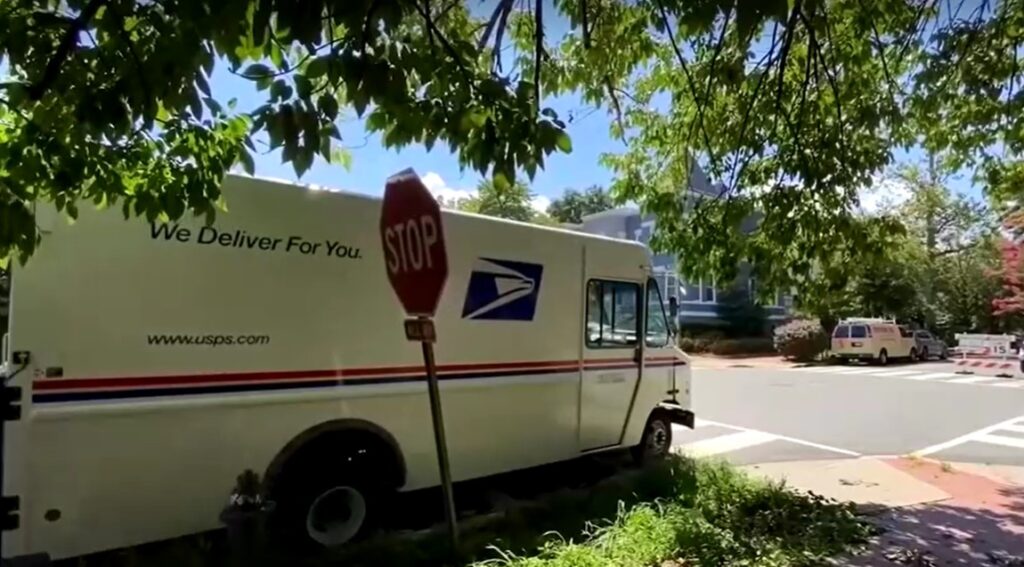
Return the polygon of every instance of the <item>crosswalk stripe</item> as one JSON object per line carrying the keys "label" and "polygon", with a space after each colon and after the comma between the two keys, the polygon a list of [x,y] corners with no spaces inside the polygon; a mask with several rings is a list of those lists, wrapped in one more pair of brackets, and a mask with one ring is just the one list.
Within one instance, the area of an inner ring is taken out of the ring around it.
{"label": "crosswalk stripe", "polygon": [[949,383],[966,384],[972,384],[982,382],[997,380],[1002,380],[1002,379],[990,376],[969,376],[971,377],[958,378],[946,381]]}
{"label": "crosswalk stripe", "polygon": [[886,372],[876,372],[870,375],[876,376],[883,377],[895,377],[915,374],[919,371],[890,371]]}
{"label": "crosswalk stripe", "polygon": [[703,457],[716,455],[763,444],[777,439],[775,435],[754,431],[741,431],[738,432],[698,441],[679,446],[677,450],[692,456]]}
{"label": "crosswalk stripe", "polygon": [[907,376],[907,379],[916,380],[929,380],[939,378],[955,377],[957,375],[952,373],[940,372],[935,373],[923,374],[915,376]]}
{"label": "crosswalk stripe", "polygon": [[992,434],[983,434],[971,440],[992,444],[1024,449],[1024,439]]}
{"label": "crosswalk stripe", "polygon": [[1004,379],[1000,379],[1001,381],[1000,383],[996,383],[988,384],[989,385],[998,387],[1017,388],[1024,386],[1024,382],[1017,380]]}
{"label": "crosswalk stripe", "polygon": [[1010,431],[1018,433],[1024,433],[1024,425],[1019,425],[1013,424],[1015,425],[1007,425],[1000,428],[1002,430]]}
{"label": "crosswalk stripe", "polygon": [[868,369],[860,368],[854,369],[846,369],[842,371],[834,371],[837,373],[846,375],[865,374],[879,371],[877,368],[866,368]]}

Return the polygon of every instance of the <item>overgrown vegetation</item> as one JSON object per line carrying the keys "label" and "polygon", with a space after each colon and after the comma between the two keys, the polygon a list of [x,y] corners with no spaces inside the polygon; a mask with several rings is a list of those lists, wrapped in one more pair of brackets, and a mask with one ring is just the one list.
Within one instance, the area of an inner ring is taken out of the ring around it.
{"label": "overgrown vegetation", "polygon": [[798,495],[783,486],[750,479],[724,463],[675,461],[666,468],[675,481],[673,493],[662,499],[622,508],[610,524],[593,526],[580,541],[554,535],[536,552],[517,553],[504,551],[499,558],[478,565],[513,567],[597,567],[659,565],[668,560],[681,565],[717,566],[722,565],[819,565],[826,558],[853,544],[864,542],[871,532],[868,526],[857,517],[851,505],[834,503],[817,496]]}
{"label": "overgrown vegetation", "polygon": [[[285,564],[306,567],[434,567],[441,565],[460,567],[654,567],[671,560],[680,565],[714,567],[725,565],[774,566],[817,566],[826,558],[867,540],[873,529],[855,513],[853,506],[791,491],[784,486],[750,478],[725,463],[674,458],[642,470],[629,470],[579,488],[558,490],[509,504],[501,514],[462,520],[461,551],[454,560],[447,552],[446,536],[438,528],[428,532],[387,534],[338,552],[300,559],[293,554],[263,557],[267,565]],[[231,564],[233,558],[218,538],[203,537],[153,544],[132,550],[98,555],[82,560],[83,567],[174,566],[208,566]]]}
{"label": "overgrown vegetation", "polygon": [[819,321],[797,319],[777,327],[774,331],[774,346],[778,353],[788,359],[805,362],[814,360],[829,348],[829,338]]}

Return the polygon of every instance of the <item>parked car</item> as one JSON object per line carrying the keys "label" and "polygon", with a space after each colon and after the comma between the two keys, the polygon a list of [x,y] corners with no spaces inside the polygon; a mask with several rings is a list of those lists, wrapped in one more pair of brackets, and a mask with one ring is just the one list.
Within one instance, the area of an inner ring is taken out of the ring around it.
{"label": "parked car", "polygon": [[917,330],[913,332],[916,349],[920,360],[924,361],[934,356],[942,360],[948,359],[949,351],[947,346],[944,341],[936,337],[926,330]]}
{"label": "parked car", "polygon": [[832,356],[840,361],[856,360],[873,361],[885,366],[892,359],[906,359],[912,361],[917,359],[918,352],[910,331],[891,320],[884,319],[854,318],[841,321],[833,333],[831,344]]}

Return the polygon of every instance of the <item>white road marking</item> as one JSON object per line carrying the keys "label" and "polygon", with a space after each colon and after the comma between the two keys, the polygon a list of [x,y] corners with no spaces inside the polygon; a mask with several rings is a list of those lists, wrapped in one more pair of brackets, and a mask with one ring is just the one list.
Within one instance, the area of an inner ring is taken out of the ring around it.
{"label": "white road marking", "polygon": [[711,424],[708,421],[701,418],[695,418],[694,423],[694,428],[699,428],[707,426]]}
{"label": "white road marking", "polygon": [[877,372],[870,375],[881,377],[892,377],[905,376],[919,373],[917,371],[890,371],[886,372]]}
{"label": "white road marking", "polygon": [[948,381],[948,383],[967,384],[972,384],[981,382],[985,382],[995,380],[1002,380],[991,376],[971,376],[969,377],[959,378],[953,379]]}
{"label": "white road marking", "polygon": [[1010,379],[999,379],[1003,382],[988,384],[989,385],[998,387],[1017,388],[1024,386],[1024,385],[1021,381],[1015,380],[1011,381]]}
{"label": "white road marking", "polygon": [[1009,431],[1019,433],[1024,433],[1024,425],[1007,425],[1003,427],[1000,429],[1004,431]]}
{"label": "white road marking", "polygon": [[678,446],[675,450],[697,457],[706,457],[734,451],[759,445],[776,440],[775,436],[761,432],[751,431],[741,431]]}
{"label": "white road marking", "polygon": [[998,445],[1024,449],[1024,439],[992,434],[984,434],[972,440],[975,441]]}
{"label": "white road marking", "polygon": [[912,380],[930,380],[938,378],[944,378],[955,377],[957,374],[942,372],[938,372],[934,373],[923,374],[914,376],[908,376],[905,378]]}
{"label": "white road marking", "polygon": [[945,442],[934,445],[912,453],[917,456],[924,456],[942,451],[965,443],[971,441],[976,441],[983,437],[988,436],[992,433],[1008,426],[1016,426],[1020,422],[1024,423],[1024,416],[1018,416],[1004,421],[958,437]]}
{"label": "white road marking", "polygon": [[826,445],[785,436],[767,433],[748,428],[711,421],[709,419],[708,424],[726,428],[730,428],[738,431],[742,431],[758,433],[763,433],[767,435],[771,435],[775,440],[779,440],[810,447],[826,451],[838,453],[856,457],[862,456],[856,452]]}
{"label": "white road marking", "polygon": [[854,369],[846,369],[842,371],[835,371],[835,373],[846,375],[866,374],[876,372],[878,371],[877,368],[858,368]]}

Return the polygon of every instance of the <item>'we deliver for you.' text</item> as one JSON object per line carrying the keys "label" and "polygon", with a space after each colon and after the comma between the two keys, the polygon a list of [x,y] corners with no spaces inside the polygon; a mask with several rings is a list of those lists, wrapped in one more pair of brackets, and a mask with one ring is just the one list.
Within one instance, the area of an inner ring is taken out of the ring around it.
{"label": "'we deliver for you.' text", "polygon": [[340,258],[361,259],[360,248],[345,245],[338,241],[332,240],[312,241],[296,235],[286,237],[275,237],[252,234],[242,229],[220,230],[212,226],[203,226],[198,231],[175,224],[151,223],[151,239],[203,245],[219,245],[224,247],[248,249],[274,252],[278,251],[306,255],[323,255]]}

